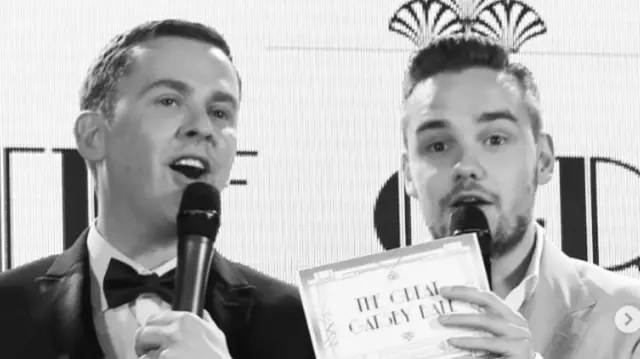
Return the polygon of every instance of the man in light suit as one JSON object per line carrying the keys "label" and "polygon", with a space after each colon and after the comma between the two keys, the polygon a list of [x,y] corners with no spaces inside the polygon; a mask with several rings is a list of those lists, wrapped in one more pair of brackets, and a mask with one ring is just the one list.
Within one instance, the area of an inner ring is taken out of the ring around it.
{"label": "man in light suit", "polygon": [[221,190],[227,185],[236,153],[236,131],[240,101],[240,78],[232,60],[228,44],[216,30],[201,24],[178,20],[147,22],[116,37],[106,47],[88,73],[81,95],[81,109],[74,130],[78,150],[86,161],[95,180],[99,207],[97,219],[70,248],[60,255],[52,256],[0,274],[0,355],[3,359],[96,358],[254,359],[273,358],[313,358],[313,351],[297,288],[215,254],[205,301],[204,319],[192,313],[171,311],[173,275],[176,264],[176,214],[185,187],[195,181],[206,182]]}
{"label": "man in light suit", "polygon": [[532,74],[523,66],[509,61],[508,51],[496,41],[473,35],[452,35],[438,38],[417,51],[410,62],[403,87],[404,103],[403,133],[405,149],[402,160],[407,193],[418,200],[425,221],[433,237],[437,239],[451,235],[447,218],[460,205],[478,206],[487,218],[492,236],[492,293],[466,287],[444,288],[441,294],[449,299],[465,301],[485,308],[484,314],[453,314],[440,316],[442,325],[478,329],[488,333],[485,337],[451,338],[448,343],[456,347],[487,352],[502,358],[521,359],[541,358],[550,359],[588,358],[593,359],[640,358],[640,332],[625,334],[615,326],[616,311],[627,304],[640,309],[640,282],[604,270],[594,265],[567,257],[547,239],[544,230],[533,219],[535,198],[538,186],[548,183],[554,171],[555,154],[551,136],[542,131],[539,96]]}

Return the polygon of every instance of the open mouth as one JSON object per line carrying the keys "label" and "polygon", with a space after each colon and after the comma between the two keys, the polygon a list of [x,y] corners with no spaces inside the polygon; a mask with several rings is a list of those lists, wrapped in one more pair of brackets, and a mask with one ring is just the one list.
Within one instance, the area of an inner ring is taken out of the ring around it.
{"label": "open mouth", "polygon": [[457,198],[453,201],[452,205],[453,207],[466,206],[477,206],[490,204],[491,203],[487,201],[480,197],[472,195],[467,195],[469,196],[461,196]]}
{"label": "open mouth", "polygon": [[181,174],[190,179],[196,180],[201,178],[206,175],[210,172],[210,168],[208,162],[201,158],[189,156],[180,157],[169,165],[172,170],[177,172]]}

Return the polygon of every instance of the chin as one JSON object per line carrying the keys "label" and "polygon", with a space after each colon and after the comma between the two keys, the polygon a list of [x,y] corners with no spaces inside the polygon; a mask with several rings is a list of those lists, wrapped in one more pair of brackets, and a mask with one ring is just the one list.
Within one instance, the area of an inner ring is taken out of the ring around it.
{"label": "chin", "polygon": [[172,215],[168,213],[158,221],[158,227],[157,229],[158,233],[162,233],[164,237],[164,235],[171,236],[175,236],[177,233],[177,228],[175,215]]}
{"label": "chin", "polygon": [[156,221],[159,225],[175,224],[177,215],[179,209],[180,199],[181,199],[179,195],[172,195],[164,198],[160,203],[156,203],[155,209],[157,208],[154,215],[157,218]]}
{"label": "chin", "polygon": [[178,214],[179,208],[179,202],[177,203],[171,203],[170,205],[164,206],[163,210],[163,214],[164,220],[168,222],[175,223]]}
{"label": "chin", "polygon": [[435,240],[446,238],[452,236],[452,235],[449,230],[447,225],[446,222],[442,222],[446,224],[434,223],[427,224],[427,227],[429,231],[429,233],[432,239]]}

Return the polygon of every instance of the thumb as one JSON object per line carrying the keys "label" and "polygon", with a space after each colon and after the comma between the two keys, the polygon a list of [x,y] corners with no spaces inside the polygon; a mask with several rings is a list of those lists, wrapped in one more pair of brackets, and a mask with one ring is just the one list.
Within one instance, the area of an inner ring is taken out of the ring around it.
{"label": "thumb", "polygon": [[203,310],[203,319],[208,327],[211,329],[211,334],[213,334],[212,340],[217,343],[228,351],[227,347],[227,343],[225,333],[220,329],[207,310]]}

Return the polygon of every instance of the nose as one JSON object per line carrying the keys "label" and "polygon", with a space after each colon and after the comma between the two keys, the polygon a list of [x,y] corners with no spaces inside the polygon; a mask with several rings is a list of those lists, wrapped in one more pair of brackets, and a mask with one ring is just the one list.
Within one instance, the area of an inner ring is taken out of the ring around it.
{"label": "nose", "polygon": [[187,121],[182,125],[178,131],[178,136],[186,139],[198,141],[196,142],[204,141],[208,142],[215,146],[217,144],[216,137],[216,129],[209,117],[206,113],[198,113],[194,111],[188,116]]}
{"label": "nose", "polygon": [[454,165],[453,172],[454,181],[457,182],[461,181],[464,182],[470,180],[478,181],[483,180],[486,176],[486,172],[479,160],[477,152],[472,150],[465,150],[462,154],[458,162]]}

